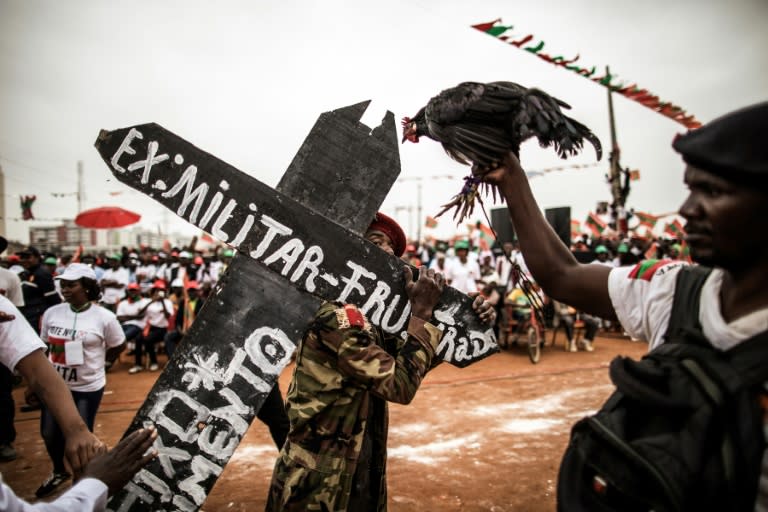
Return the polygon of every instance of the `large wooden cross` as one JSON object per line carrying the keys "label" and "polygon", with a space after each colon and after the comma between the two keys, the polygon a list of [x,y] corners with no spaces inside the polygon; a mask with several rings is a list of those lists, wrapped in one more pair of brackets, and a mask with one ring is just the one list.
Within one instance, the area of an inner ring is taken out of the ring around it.
{"label": "large wooden cross", "polygon": [[[160,454],[108,503],[111,511],[175,510],[196,511],[202,504],[285,366],[315,311],[325,299],[357,304],[373,323],[394,334],[404,331],[411,309],[403,287],[402,262],[361,238],[401,170],[393,113],[387,112],[381,125],[372,130],[359,121],[369,102],[322,113],[275,190],[156,125],[148,124],[100,133],[95,145],[112,172],[122,182],[154,198],[186,220],[235,248],[238,252],[134,418],[128,432],[152,423],[159,431],[155,446]],[[463,367],[498,351],[492,328],[481,323],[471,308],[471,299],[454,289],[446,288],[434,313],[433,322],[445,331],[438,353],[450,363]]]}

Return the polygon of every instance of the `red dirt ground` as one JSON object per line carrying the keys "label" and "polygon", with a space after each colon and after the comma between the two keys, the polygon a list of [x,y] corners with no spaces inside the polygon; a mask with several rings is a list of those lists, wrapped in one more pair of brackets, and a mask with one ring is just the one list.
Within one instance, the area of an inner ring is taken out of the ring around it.
{"label": "red dirt ground", "polygon": [[[408,406],[391,405],[388,470],[389,510],[394,512],[453,511],[471,512],[554,511],[558,467],[573,422],[597,409],[612,391],[607,372],[608,361],[620,354],[638,358],[648,349],[644,343],[633,343],[623,338],[598,337],[595,352],[565,353],[561,333],[557,347],[546,346],[538,365],[531,364],[523,346],[513,347],[462,370],[444,363],[428,375],[414,401]],[[266,427],[256,419],[201,509],[205,511],[262,511],[276,453]],[[96,434],[112,446],[119,439],[159,373],[127,374],[128,360],[126,356],[109,374],[106,390],[96,421]],[[39,412],[16,413],[18,460],[0,465],[3,478],[23,499],[34,500],[34,491],[51,469],[39,432]],[[281,390],[287,389],[292,367],[281,375]],[[23,389],[13,392],[18,406],[23,402]]]}

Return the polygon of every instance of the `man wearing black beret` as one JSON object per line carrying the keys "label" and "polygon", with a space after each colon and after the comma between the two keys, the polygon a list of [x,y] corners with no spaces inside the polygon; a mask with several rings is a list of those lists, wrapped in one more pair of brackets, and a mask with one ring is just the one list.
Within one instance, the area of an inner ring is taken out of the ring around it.
{"label": "man wearing black beret", "polygon": [[[726,115],[674,139],[673,147],[686,163],[684,179],[690,193],[678,210],[686,220],[686,239],[695,266],[668,260],[646,260],[632,267],[611,268],[600,265],[580,265],[547,223],[532,194],[523,170],[515,156],[509,155],[503,166],[486,174],[484,180],[497,186],[504,196],[526,261],[534,278],[549,297],[599,317],[619,320],[630,337],[647,340],[651,350],[661,347],[671,338],[687,344],[692,337],[703,347],[712,347],[721,352],[728,351],[750,339],[765,335],[768,327],[768,156],[768,101]],[[718,500],[727,495],[728,504],[724,509],[713,503],[696,508],[687,500],[680,510],[768,510],[768,460],[761,449],[745,450],[741,436],[735,443],[735,454],[750,464],[732,464],[730,469],[738,475],[739,493],[719,493]],[[762,417],[758,410],[754,423],[734,414],[721,414],[718,419],[743,434],[748,428],[758,430],[761,419],[768,428],[768,394],[754,393],[746,403],[764,405]],[[560,510],[582,510],[581,503],[563,502],[561,483],[574,487],[584,484],[577,476],[561,469],[558,497]],[[683,492],[682,500],[707,499],[725,478],[714,483],[701,479],[693,492]],[[591,493],[622,490],[596,479]],[[622,510],[658,508],[632,500],[633,508],[624,503]],[[708,475],[718,460],[716,456],[705,465]],[[763,432],[750,437],[764,447]],[[721,446],[714,439],[708,445]],[[674,294],[678,286],[684,293]]]}

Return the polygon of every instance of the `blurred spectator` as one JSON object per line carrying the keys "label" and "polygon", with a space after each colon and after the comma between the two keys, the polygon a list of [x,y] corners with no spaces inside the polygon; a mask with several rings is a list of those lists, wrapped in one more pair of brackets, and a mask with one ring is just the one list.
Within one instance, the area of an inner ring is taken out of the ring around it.
{"label": "blurred spectator", "polygon": [[107,257],[108,268],[102,275],[100,281],[102,292],[101,304],[106,308],[114,313],[116,309],[118,302],[125,297],[125,289],[130,281],[130,277],[128,269],[122,266],[121,262],[122,254],[112,254]]}
{"label": "blurred spectator", "polygon": [[457,257],[448,263],[444,276],[448,284],[454,288],[464,293],[472,293],[477,292],[477,282],[481,276],[479,267],[477,261],[469,259],[469,242],[465,240],[459,240],[454,245],[454,250]]}
{"label": "blurred spectator", "polygon": [[60,303],[61,299],[55,288],[53,277],[46,267],[41,264],[41,254],[37,248],[30,246],[16,253],[20,259],[20,263],[26,272],[20,275],[25,304],[21,310],[26,319],[36,332],[40,334],[40,320],[44,312],[49,308]]}
{"label": "blurred spectator", "polygon": [[119,302],[117,308],[117,318],[120,323],[126,338],[126,346],[129,351],[129,355],[133,355],[135,352],[136,341],[147,323],[144,314],[145,306],[149,305],[150,299],[142,297],[139,284],[137,283],[130,283],[126,288],[126,298]]}
{"label": "blurred spectator", "polygon": [[186,294],[183,295],[176,309],[175,320],[175,329],[169,331],[165,337],[165,347],[167,355],[170,359],[176,347],[183,339],[192,325],[204,301],[199,295],[199,286],[197,282],[193,281],[189,281],[186,286]]}
{"label": "blurred spectator", "polygon": [[143,370],[142,362],[143,352],[146,351],[150,361],[149,371],[155,371],[159,369],[156,352],[155,344],[164,340],[169,324],[169,319],[173,312],[174,307],[172,302],[166,297],[166,285],[158,279],[153,286],[151,293],[150,302],[145,305],[140,313],[144,315],[146,319],[145,328],[136,340],[135,359],[135,365],[128,370],[129,374],[134,374]]}

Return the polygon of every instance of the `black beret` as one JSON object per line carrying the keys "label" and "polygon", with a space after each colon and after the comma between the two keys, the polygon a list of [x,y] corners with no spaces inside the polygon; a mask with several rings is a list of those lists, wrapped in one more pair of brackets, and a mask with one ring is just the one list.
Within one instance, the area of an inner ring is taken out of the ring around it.
{"label": "black beret", "polygon": [[733,180],[753,179],[764,180],[768,177],[768,102],[764,102],[729,113],[702,126],[702,127],[675,138],[672,145],[675,150],[681,154],[685,162],[703,170]]}

